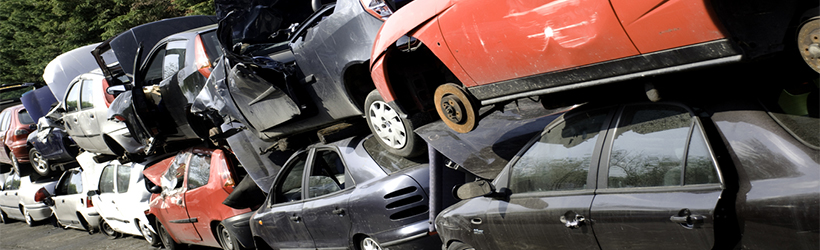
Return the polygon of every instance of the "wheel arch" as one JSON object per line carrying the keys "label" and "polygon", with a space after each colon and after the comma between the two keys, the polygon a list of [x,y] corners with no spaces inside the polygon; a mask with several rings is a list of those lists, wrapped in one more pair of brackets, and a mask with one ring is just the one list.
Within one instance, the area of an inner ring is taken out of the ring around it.
{"label": "wheel arch", "polygon": [[364,114],[364,108],[365,100],[369,92],[376,88],[369,71],[369,60],[367,61],[356,61],[348,63],[343,69],[342,74],[342,79],[341,79],[344,92],[347,94],[348,99],[358,107]]}
{"label": "wheel arch", "polygon": [[124,154],[125,150],[120,143],[107,134],[103,134],[103,138],[104,142],[106,145],[115,155],[120,156]]}

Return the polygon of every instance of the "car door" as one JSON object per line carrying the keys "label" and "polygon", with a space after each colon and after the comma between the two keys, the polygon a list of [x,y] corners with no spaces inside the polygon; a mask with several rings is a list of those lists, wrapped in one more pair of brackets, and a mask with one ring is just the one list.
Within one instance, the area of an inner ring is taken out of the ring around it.
{"label": "car door", "polygon": [[99,195],[98,195],[100,202],[94,204],[97,206],[101,216],[106,220],[110,222],[114,221],[121,222],[124,216],[117,205],[117,201],[119,198],[116,189],[116,172],[117,164],[107,164],[102,170],[98,186]]}
{"label": "car door", "polygon": [[711,3],[707,1],[675,1],[653,0],[610,0],[612,7],[624,29],[638,50],[642,53],[647,53],[724,38],[723,33],[718,26],[718,21],[712,18],[714,14]]}
{"label": "car door", "polygon": [[187,209],[187,215],[192,224],[197,231],[198,235],[209,233],[208,229],[212,220],[217,220],[222,218],[215,218],[212,212],[218,209],[211,207],[215,205],[221,205],[227,195],[222,188],[215,190],[208,188],[207,184],[211,181],[215,181],[219,176],[211,176],[211,153],[202,152],[192,152],[187,169],[187,178],[186,176],[184,203]]}
{"label": "car door", "polygon": [[5,213],[10,216],[16,218],[23,218],[23,215],[19,208],[20,201],[19,194],[20,182],[20,178],[17,173],[13,173],[8,175],[3,186],[2,197],[0,197],[0,206]]}
{"label": "car door", "polygon": [[195,220],[188,215],[188,205],[185,198],[187,190],[186,182],[186,175],[191,154],[190,150],[178,153],[173,162],[169,167],[166,173],[162,176],[161,183],[163,194],[157,199],[161,199],[162,209],[159,210],[160,216],[168,223],[163,223],[168,230],[179,242],[200,242],[201,238],[194,225]]}
{"label": "car door", "polygon": [[254,218],[261,226],[256,235],[265,239],[272,248],[277,249],[314,249],[315,245],[307,228],[303,219],[302,209],[303,207],[303,189],[304,173],[308,159],[309,151],[304,151],[297,154],[285,164],[282,171],[278,174],[275,182],[270,192],[267,207],[260,208]]}
{"label": "car door", "polygon": [[485,243],[494,244],[499,248],[530,249],[540,249],[547,246],[551,249],[598,249],[598,245],[588,219],[592,216],[589,209],[594,197],[596,169],[598,157],[596,149],[602,144],[612,109],[602,108],[566,116],[550,124],[539,137],[528,146],[526,151],[522,154],[499,176],[498,189],[507,188],[511,193],[509,199],[487,198],[478,199],[489,200],[485,219],[479,218],[471,218],[474,234],[483,238]]}
{"label": "car door", "polygon": [[591,210],[595,222],[593,228],[602,249],[708,249],[713,247],[718,213],[716,209],[723,189],[720,174],[698,118],[684,106],[654,103],[629,105],[622,108],[616,125],[610,130],[601,162],[599,185]]}
{"label": "car door", "polygon": [[571,0],[505,1],[481,0],[456,0],[454,5],[440,16],[439,20],[444,40],[458,63],[478,85],[560,70],[636,55],[638,52],[621,26],[608,0]]}
{"label": "car door", "polygon": [[92,143],[86,135],[83,126],[85,122],[82,118],[80,106],[81,99],[80,98],[80,94],[82,90],[83,79],[79,78],[71,84],[62,104],[65,111],[63,118],[65,126],[67,132],[79,147],[92,151],[99,151],[98,147]]}
{"label": "car door", "polygon": [[316,150],[307,172],[307,195],[302,210],[303,220],[312,238],[316,248],[344,248],[348,246],[350,241],[350,232],[352,223],[350,218],[348,201],[353,190],[353,182],[348,177],[346,167],[338,152],[332,148],[321,148]]}
{"label": "car door", "polygon": [[83,193],[82,171],[76,169],[74,170],[66,171],[60,179],[54,191],[55,195],[51,198],[54,202],[54,213],[58,220],[64,225],[69,225],[80,224],[79,218],[77,215],[77,209],[85,205],[85,198],[87,194]]}
{"label": "car door", "polygon": [[[82,79],[82,86],[80,90],[80,105],[79,117],[83,133],[88,140],[98,148],[103,149],[107,148],[102,137],[102,132],[99,124],[107,118],[104,117],[100,117],[98,112],[101,107],[95,108],[95,102],[99,102],[99,100],[93,100],[97,97],[95,94],[102,86],[98,84],[98,82],[95,83],[93,79]],[[99,97],[103,97],[100,94]]]}

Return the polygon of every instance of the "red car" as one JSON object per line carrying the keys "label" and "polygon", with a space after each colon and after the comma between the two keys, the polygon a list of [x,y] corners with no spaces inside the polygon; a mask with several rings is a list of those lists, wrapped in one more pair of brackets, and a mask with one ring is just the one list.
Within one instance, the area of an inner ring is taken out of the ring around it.
{"label": "red car", "polygon": [[3,143],[2,151],[0,149],[0,163],[12,165],[16,173],[20,173],[20,163],[29,163],[29,152],[26,146],[26,141],[29,134],[36,129],[35,123],[22,104],[7,108],[0,113],[0,139]]}
{"label": "red car", "polygon": [[[371,56],[371,75],[379,95],[367,99],[365,106],[367,119],[372,131],[391,152],[407,155],[418,139],[413,133],[415,115],[435,109],[444,122],[457,132],[465,133],[474,129],[479,120],[478,109],[483,106],[508,103],[517,99],[673,72],[695,69],[753,59],[786,49],[797,57],[797,44],[794,38],[802,26],[806,37],[818,35],[817,2],[792,0],[715,1],[615,0],[547,0],[525,1],[455,0],[416,0],[406,5],[385,22],[376,38]],[[820,58],[820,49],[815,53],[819,40],[800,43],[805,50],[804,56]]]}
{"label": "red car", "polygon": [[[153,183],[159,185],[151,188],[152,196],[147,216],[157,231],[166,249],[176,249],[181,244],[192,244],[231,249],[238,247],[235,232],[228,232],[233,225],[226,226],[221,223],[225,219],[252,212],[252,209],[234,209],[227,206],[222,203],[233,190],[238,176],[234,170],[236,163],[231,155],[220,149],[192,148],[180,152],[176,155],[153,165],[143,171],[144,176]],[[245,232],[250,233],[249,227]]]}

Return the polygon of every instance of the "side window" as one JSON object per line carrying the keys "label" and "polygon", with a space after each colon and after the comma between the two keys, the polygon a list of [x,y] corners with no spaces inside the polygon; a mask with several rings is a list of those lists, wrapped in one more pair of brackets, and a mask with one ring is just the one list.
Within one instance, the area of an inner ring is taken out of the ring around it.
{"label": "side window", "polygon": [[716,170],[707,148],[701,132],[694,119],[686,109],[677,106],[651,104],[653,105],[634,105],[626,106],[619,120],[615,133],[609,160],[608,188],[667,186],[677,186],[687,183],[691,184],[714,183],[718,182]]}
{"label": "side window", "polygon": [[162,48],[158,49],[154,55],[150,58],[150,62],[147,68],[144,73],[144,81],[147,83],[144,85],[154,85],[160,82],[163,78],[163,59],[166,53],[164,45]]}
{"label": "side window", "polygon": [[302,188],[302,179],[307,157],[307,151],[294,158],[288,166],[287,165],[288,172],[285,173],[281,183],[274,185],[275,189],[275,203],[295,201],[301,200]]}
{"label": "side window", "polygon": [[124,193],[128,191],[130,184],[131,167],[128,165],[118,165],[117,167],[116,180],[117,192],[120,193]]}
{"label": "side window", "polygon": [[10,190],[14,190],[16,188],[13,188],[13,179],[15,175],[11,175],[7,177],[3,186],[4,187],[3,190],[6,191]]}
{"label": "side window", "polygon": [[321,151],[317,151],[308,181],[309,188],[308,191],[308,198],[320,196],[345,189],[345,167],[340,157],[335,151],[329,150],[325,150]]}
{"label": "side window", "polygon": [[161,185],[163,188],[163,190],[171,190],[181,188],[184,182],[184,175],[187,168],[187,162],[189,157],[191,153],[188,151],[177,154],[173,162],[161,180]]}
{"label": "side window", "polygon": [[0,112],[0,131],[5,131],[8,129],[9,125],[9,116],[10,112],[8,110],[4,110],[1,114]]}
{"label": "side window", "polygon": [[191,157],[189,167],[188,180],[187,185],[188,189],[194,189],[205,185],[208,183],[210,174],[211,156],[206,154],[196,154]]}
{"label": "side window", "polygon": [[84,79],[83,82],[80,95],[80,109],[84,110],[85,109],[93,108],[94,107],[93,102],[93,80],[88,79]]}
{"label": "side window", "polygon": [[172,41],[167,44],[166,49],[166,53],[163,61],[162,78],[166,79],[176,74],[179,70],[185,66],[185,53],[187,44],[187,40],[181,40],[177,41]]}
{"label": "side window", "polygon": [[34,122],[27,110],[23,109],[21,109],[17,115],[18,115],[18,119],[20,122],[20,123],[25,125],[34,124]]}
{"label": "side window", "polygon": [[78,194],[83,191],[82,172],[80,171],[75,171],[77,172],[72,172],[70,180],[67,186],[66,194]]}
{"label": "side window", "polygon": [[114,193],[114,185],[115,187],[114,180],[114,169],[112,165],[107,165],[103,170],[100,178],[99,191],[101,193]]}
{"label": "side window", "polygon": [[63,176],[65,178],[61,178],[59,182],[55,187],[54,194],[57,195],[63,195],[68,194],[68,186],[70,183],[71,176],[70,172],[66,172]]}
{"label": "side window", "polygon": [[540,139],[531,146],[513,165],[510,180],[510,189],[515,193],[586,189],[588,173],[591,165],[591,160],[599,134],[606,129],[604,122],[610,109],[601,109],[585,113],[576,114],[568,117],[556,125],[545,130]]}
{"label": "side window", "polygon": [[78,82],[73,85],[72,86],[67,95],[65,99],[66,112],[71,112],[79,110],[80,94],[82,83]]}

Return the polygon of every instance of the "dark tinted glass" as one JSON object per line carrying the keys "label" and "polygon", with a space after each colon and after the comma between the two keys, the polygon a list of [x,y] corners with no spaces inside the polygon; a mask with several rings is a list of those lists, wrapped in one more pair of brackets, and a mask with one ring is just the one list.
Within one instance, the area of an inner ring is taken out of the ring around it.
{"label": "dark tinted glass", "polygon": [[216,30],[212,30],[214,31],[206,32],[199,35],[202,41],[211,65],[214,66],[214,61],[222,55],[222,51],[216,36]]}
{"label": "dark tinted glass", "polygon": [[667,105],[633,105],[625,107],[616,130],[610,160],[608,183],[609,188],[626,187],[641,187],[681,185],[681,176],[688,136],[693,123],[690,115],[687,110],[677,106]]}
{"label": "dark tinted glass", "polygon": [[294,158],[283,179],[280,184],[277,185],[275,194],[277,198],[276,203],[295,201],[301,200],[302,186],[302,179],[306,162],[307,153],[305,152]]}
{"label": "dark tinted glass", "polygon": [[376,137],[370,137],[364,141],[363,146],[373,160],[388,174],[412,167],[416,167],[427,163],[427,156],[426,154],[412,158],[406,158],[397,156],[390,153],[383,149],[376,139]]}
{"label": "dark tinted glass", "polygon": [[153,85],[159,83],[162,79],[163,59],[165,56],[165,46],[163,45],[161,49],[158,49],[154,55],[150,58],[150,62],[148,68],[144,72],[144,80],[146,83],[146,85]]}
{"label": "dark tinted glass", "polygon": [[600,132],[605,129],[604,124],[609,109],[602,109],[585,113],[569,116],[555,126],[545,131],[539,140],[532,145],[513,165],[510,180],[510,189],[515,193],[585,189],[587,182],[587,178],[593,152]]}
{"label": "dark tinted glass", "polygon": [[311,198],[335,192],[345,188],[345,167],[336,151],[328,150],[326,151],[317,151],[311,173],[308,180],[309,188],[308,197]]}
{"label": "dark tinted glass", "polygon": [[118,165],[117,168],[116,179],[117,177],[117,192],[119,193],[123,193],[127,192],[130,185],[130,183],[131,167],[127,165]]}
{"label": "dark tinted glass", "polygon": [[20,122],[20,123],[25,125],[34,124],[34,122],[29,113],[24,109],[18,113],[18,119]]}
{"label": "dark tinted glass", "polygon": [[109,165],[110,166],[107,166],[103,169],[102,174],[100,178],[99,191],[102,193],[114,193],[114,175],[115,175],[113,166]]}
{"label": "dark tinted glass", "polygon": [[163,62],[162,78],[165,79],[169,78],[177,73],[181,69],[185,66],[187,40],[178,40],[169,42],[166,47],[166,53]]}
{"label": "dark tinted glass", "polygon": [[190,167],[188,175],[188,183],[187,185],[189,189],[197,188],[203,186],[207,184],[209,180],[211,163],[211,156],[203,154],[196,154],[191,157],[190,163]]}
{"label": "dark tinted glass", "polygon": [[712,158],[703,135],[699,126],[695,126],[690,141],[686,161],[684,183],[686,185],[699,184],[720,183],[715,164]]}

